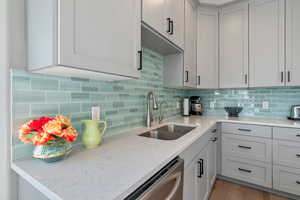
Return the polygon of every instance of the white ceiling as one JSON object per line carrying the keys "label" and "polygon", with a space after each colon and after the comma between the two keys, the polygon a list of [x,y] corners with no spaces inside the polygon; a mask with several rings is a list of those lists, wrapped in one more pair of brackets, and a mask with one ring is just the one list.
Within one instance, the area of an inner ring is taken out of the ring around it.
{"label": "white ceiling", "polygon": [[220,5],[234,1],[236,0],[199,0],[200,3],[211,4],[216,5]]}

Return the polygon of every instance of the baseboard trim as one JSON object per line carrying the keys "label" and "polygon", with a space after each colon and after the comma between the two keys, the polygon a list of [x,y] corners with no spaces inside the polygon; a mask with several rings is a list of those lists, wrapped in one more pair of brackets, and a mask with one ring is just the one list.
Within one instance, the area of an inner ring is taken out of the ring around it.
{"label": "baseboard trim", "polygon": [[279,191],[264,187],[253,184],[243,181],[242,181],[235,179],[220,175],[219,173],[217,176],[217,179],[223,180],[234,183],[242,185],[259,190],[260,190],[274,194],[280,196],[287,198],[291,200],[299,200],[300,198],[300,196],[294,195],[292,194]]}

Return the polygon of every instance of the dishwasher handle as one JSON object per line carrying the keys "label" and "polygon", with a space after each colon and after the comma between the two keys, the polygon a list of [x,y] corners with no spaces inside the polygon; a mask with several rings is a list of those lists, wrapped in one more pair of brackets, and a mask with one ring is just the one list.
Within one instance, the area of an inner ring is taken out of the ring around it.
{"label": "dishwasher handle", "polygon": [[172,200],[176,194],[180,186],[182,177],[182,173],[180,172],[177,173],[167,179],[166,181],[173,181],[171,180],[176,179],[176,182],[172,190],[168,196],[167,196],[166,200]]}

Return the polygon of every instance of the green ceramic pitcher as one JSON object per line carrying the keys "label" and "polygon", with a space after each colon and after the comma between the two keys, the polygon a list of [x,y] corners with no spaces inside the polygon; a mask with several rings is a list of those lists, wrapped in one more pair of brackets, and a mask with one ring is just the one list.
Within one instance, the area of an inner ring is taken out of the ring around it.
{"label": "green ceramic pitcher", "polygon": [[[84,125],[84,129],[82,139],[82,141],[84,145],[87,149],[90,149],[98,147],[100,144],[105,131],[107,127],[107,125],[106,121],[90,120],[83,120],[81,121]],[[100,130],[100,124],[103,124],[102,130]]]}

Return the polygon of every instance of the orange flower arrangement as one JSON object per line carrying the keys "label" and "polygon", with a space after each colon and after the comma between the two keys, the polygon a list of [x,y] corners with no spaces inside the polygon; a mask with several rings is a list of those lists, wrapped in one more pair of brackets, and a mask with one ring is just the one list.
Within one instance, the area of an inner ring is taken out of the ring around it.
{"label": "orange flower arrangement", "polygon": [[31,143],[36,146],[40,145],[51,144],[59,140],[59,141],[63,140],[65,141],[72,142],[76,141],[77,137],[77,134],[76,129],[73,128],[71,124],[71,120],[63,116],[59,115],[54,118],[42,117],[40,119],[36,120],[32,120],[21,126],[19,130],[19,138],[22,142],[27,143]]}

